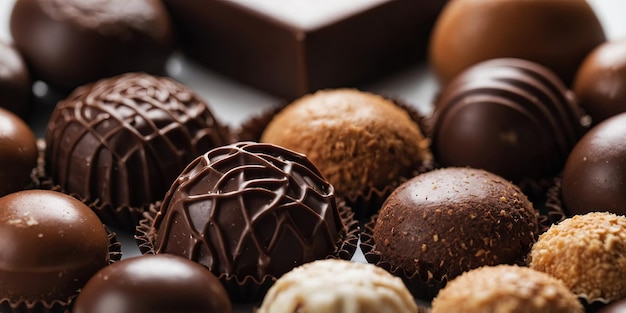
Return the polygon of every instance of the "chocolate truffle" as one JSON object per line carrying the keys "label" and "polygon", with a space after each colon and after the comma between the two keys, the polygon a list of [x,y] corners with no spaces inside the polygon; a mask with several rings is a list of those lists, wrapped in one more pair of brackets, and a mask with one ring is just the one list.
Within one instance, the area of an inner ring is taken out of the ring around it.
{"label": "chocolate truffle", "polygon": [[35,135],[29,126],[16,115],[0,107],[0,197],[19,190],[25,189],[28,184],[32,182],[31,174],[37,163],[38,152]]}
{"label": "chocolate truffle", "polygon": [[109,263],[109,241],[107,232],[103,224],[86,205],[74,198],[58,192],[45,190],[27,190],[10,194],[0,198],[0,245],[2,249],[0,257],[0,311],[5,312],[9,307],[16,311],[7,312],[26,312],[36,307],[49,309],[68,305],[91,276]]}
{"label": "chocolate truffle", "polygon": [[13,112],[23,118],[26,116],[31,106],[31,91],[32,83],[29,71],[20,53],[16,50],[14,46],[0,41],[0,68],[2,71],[0,74],[0,106]]}
{"label": "chocolate truffle", "polygon": [[184,258],[172,255],[160,254],[135,257],[116,262],[98,271],[86,284],[74,304],[72,313],[102,313],[106,312],[127,313],[184,312],[228,313],[232,312],[232,306],[227,294],[220,282],[208,269],[197,263]]}
{"label": "chocolate truffle", "polygon": [[490,266],[483,267],[466,272],[452,281],[443,289],[439,293],[432,303],[431,313],[464,312],[483,313],[498,312],[521,313],[525,312],[548,313],[584,313],[583,308],[577,297],[567,288],[563,282],[547,274],[524,267],[506,265]]}
{"label": "chocolate truffle", "polygon": [[432,137],[433,141],[433,152],[438,162],[443,166],[468,166],[485,169],[517,183],[527,178],[535,180],[556,175],[560,172],[570,151],[583,133],[584,116],[573,95],[552,71],[536,63],[519,59],[504,58],[486,61],[475,65],[462,73],[441,91],[435,106]]}
{"label": "chocolate truffle", "polygon": [[606,40],[605,34],[600,21],[586,0],[531,0],[456,0],[449,2],[440,15],[434,27],[429,48],[430,65],[442,83],[446,84],[462,71],[472,65],[489,59],[507,57],[527,59],[541,64],[556,72],[567,84],[571,82],[579,65],[591,50]]}
{"label": "chocolate truffle", "polygon": [[17,0],[10,17],[10,30],[15,43],[34,73],[34,77],[60,89],[69,91],[81,85],[103,78],[134,71],[144,71],[152,73],[162,73],[166,62],[174,48],[173,31],[169,15],[159,0],[134,0],[130,2],[123,0]]}
{"label": "chocolate truffle", "polygon": [[603,308],[596,313],[625,313],[626,311],[626,299],[622,299],[622,300],[617,301]]}
{"label": "chocolate truffle", "polygon": [[483,170],[468,168],[444,168],[418,175],[399,186],[388,198],[381,209],[374,226],[372,236],[375,243],[375,249],[385,260],[409,274],[417,273],[421,276],[440,280],[451,279],[468,270],[486,265],[523,263],[538,233],[537,215],[532,204],[517,186],[498,176]]}
{"label": "chocolate truffle", "polygon": [[168,253],[182,256],[206,266],[217,276],[235,277],[239,282],[249,278],[261,281],[269,277],[279,277],[298,265],[335,254],[338,246],[346,237],[346,230],[338,210],[333,186],[323,179],[320,173],[305,156],[275,145],[250,142],[242,142],[216,148],[195,159],[178,177],[166,195],[148,234],[155,253]]}
{"label": "chocolate truffle", "polygon": [[378,312],[397,313],[417,312],[417,307],[415,301],[403,283],[401,279],[392,275],[383,269],[374,265],[334,259],[328,259],[308,263],[294,269],[279,278],[266,295],[257,313],[295,313],[300,312],[315,313],[374,313]]}
{"label": "chocolate truffle", "polygon": [[[168,78],[152,76],[144,73],[127,73],[78,88],[66,99],[58,103],[50,118],[46,134],[46,161],[47,171],[54,183],[59,185],[64,192],[72,194],[85,201],[97,205],[97,212],[106,224],[134,230],[134,222],[138,221],[141,213],[149,204],[162,199],[172,183],[189,162],[210,149],[230,142],[229,133],[214,117],[207,104],[188,88]],[[121,216],[125,212],[131,210],[130,217]]]}
{"label": "chocolate truffle", "polygon": [[607,118],[622,112],[626,112],[626,40],[619,40],[605,43],[595,48],[586,58],[578,70],[573,86],[573,89],[577,96],[583,109],[592,117],[594,124],[596,124]]}
{"label": "chocolate truffle", "polygon": [[580,139],[568,157],[563,171],[562,182],[562,195],[566,210],[570,215],[587,213],[593,211],[608,211],[618,214],[626,214],[626,164],[626,113],[621,113],[598,124]]}
{"label": "chocolate truffle", "polygon": [[261,141],[278,145],[305,154],[320,170],[323,175],[336,189],[338,195],[351,197],[368,192],[371,188],[382,189],[402,177],[411,177],[414,170],[431,159],[428,140],[423,136],[419,126],[410,118],[408,113],[390,100],[374,94],[353,89],[332,89],[319,91],[296,100],[276,115],[262,134]]}
{"label": "chocolate truffle", "polygon": [[626,243],[626,217],[605,212],[594,212],[583,215],[577,215],[552,226],[548,231],[542,234],[532,248],[529,258],[529,267],[547,273],[563,281],[574,293],[590,302],[600,300],[604,302],[617,300],[626,297]]}

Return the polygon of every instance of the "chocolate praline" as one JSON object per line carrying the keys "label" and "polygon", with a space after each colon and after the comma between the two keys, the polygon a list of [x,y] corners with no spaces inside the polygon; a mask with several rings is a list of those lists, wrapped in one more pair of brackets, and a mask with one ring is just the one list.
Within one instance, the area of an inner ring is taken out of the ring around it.
{"label": "chocolate praline", "polygon": [[26,123],[13,113],[0,107],[0,197],[19,190],[25,189],[28,184],[32,182],[31,173],[37,164],[38,151],[35,136],[32,130]]}
{"label": "chocolate praline", "polygon": [[0,69],[2,72],[0,76],[0,106],[13,112],[24,119],[31,107],[31,96],[32,80],[28,68],[19,52],[15,48],[14,46],[0,41]]}
{"label": "chocolate praline", "polygon": [[570,215],[583,214],[594,211],[607,211],[619,214],[626,214],[626,140],[626,113],[621,113],[606,120],[595,126],[584,135],[576,145],[567,159],[562,176],[562,195],[566,210]]}
{"label": "chocolate praline", "polygon": [[73,306],[72,313],[103,313],[107,312],[126,313],[184,312],[228,313],[232,312],[232,306],[227,294],[220,282],[208,269],[197,263],[174,255],[161,254],[135,257],[116,262],[98,271],[85,285]]}
{"label": "chocolate praline", "polygon": [[159,74],[163,73],[165,63],[174,49],[174,35],[169,15],[161,2],[157,0],[134,0],[130,2],[123,0],[17,0],[10,15],[10,31],[16,46],[23,55],[33,72],[34,77],[62,90],[70,91],[78,86],[103,78],[134,71],[142,71]]}

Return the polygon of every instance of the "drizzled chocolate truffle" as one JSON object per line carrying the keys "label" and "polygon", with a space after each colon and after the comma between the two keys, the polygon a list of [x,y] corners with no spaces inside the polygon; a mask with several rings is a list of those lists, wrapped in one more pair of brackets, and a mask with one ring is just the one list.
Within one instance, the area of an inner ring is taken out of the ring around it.
{"label": "drizzled chocolate truffle", "polygon": [[228,131],[217,122],[206,103],[186,87],[170,79],[141,73],[130,73],[99,81],[79,88],[66,99],[58,103],[50,118],[46,134],[46,161],[47,171],[54,183],[59,185],[65,192],[75,195],[86,202],[93,203],[98,214],[107,224],[132,229],[140,214],[150,203],[161,200],[174,180],[191,160],[214,147],[230,142]]}
{"label": "drizzled chocolate truffle", "polygon": [[553,176],[560,172],[570,151],[582,134],[584,129],[581,121],[583,115],[572,94],[553,72],[538,64],[520,59],[496,59],[480,63],[466,70],[452,81],[441,93],[437,101],[434,113],[433,140],[433,152],[438,162],[445,166],[468,166],[485,169],[517,183],[526,178],[537,179]]}
{"label": "drizzled chocolate truffle", "polygon": [[0,106],[13,112],[24,119],[31,106],[31,91],[32,83],[30,74],[28,68],[19,52],[13,46],[0,41],[0,68],[2,71],[0,74]]}
{"label": "drizzled chocolate truffle", "polygon": [[17,0],[10,17],[10,30],[14,41],[34,73],[34,78],[42,80],[58,88],[70,91],[76,87],[103,78],[134,71],[143,71],[162,74],[164,65],[174,48],[173,31],[169,16],[162,3],[157,0],[107,0]]}
{"label": "drizzled chocolate truffle", "polygon": [[16,115],[0,107],[0,197],[5,195],[25,188],[31,181],[31,173],[37,164],[38,151],[35,136],[33,132],[27,124]]}

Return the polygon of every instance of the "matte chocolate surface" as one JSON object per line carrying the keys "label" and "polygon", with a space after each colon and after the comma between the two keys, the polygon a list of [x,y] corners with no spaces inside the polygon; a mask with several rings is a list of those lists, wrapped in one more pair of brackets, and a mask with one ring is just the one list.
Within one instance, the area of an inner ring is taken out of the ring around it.
{"label": "matte chocolate surface", "polygon": [[[130,73],[99,81],[77,89],[66,99],[58,103],[49,121],[46,136],[46,163],[48,173],[56,184],[60,185],[64,191],[90,201],[98,201],[100,206],[113,210],[119,207],[143,208],[151,203],[162,199],[174,180],[191,160],[214,147],[228,143],[230,139],[228,131],[216,121],[207,104],[186,87],[170,79],[141,73]],[[132,221],[128,222],[132,225],[116,225],[134,229]]]}
{"label": "matte chocolate surface", "polygon": [[433,143],[433,153],[442,166],[468,166],[485,169],[518,183],[525,178],[537,179],[559,174],[569,153],[584,131],[581,122],[583,115],[573,95],[553,72],[538,64],[520,59],[495,59],[480,63],[468,69],[455,78],[439,95],[434,112]]}
{"label": "matte chocolate surface", "polygon": [[18,51],[13,46],[0,41],[0,70],[2,71],[0,77],[0,106],[13,112],[25,119],[31,106],[31,87],[32,83],[30,73],[24,60]]}
{"label": "matte chocolate surface", "polygon": [[162,73],[164,65],[174,48],[173,29],[169,16],[161,2],[157,0],[135,0],[131,1],[119,0],[108,1],[90,0],[17,0],[11,14],[10,29],[14,41],[34,73],[34,78],[42,80],[60,89],[70,91],[79,86],[99,79],[133,71],[144,71],[152,73]]}
{"label": "matte chocolate surface", "polygon": [[220,282],[210,271],[200,264],[178,256],[164,254],[135,257],[116,262],[104,268],[95,274],[87,283],[76,300],[72,312],[77,313],[103,313],[107,312],[126,313],[185,312],[232,313],[232,306],[226,292]]}
{"label": "matte chocolate surface", "polygon": [[35,136],[30,128],[24,121],[14,114],[0,107],[0,197],[13,192],[24,189],[31,181],[31,173],[37,164],[38,151]]}
{"label": "matte chocolate surface", "polygon": [[[165,2],[178,29],[183,49],[191,56],[211,68],[265,91],[288,99],[292,99],[321,88],[353,86],[357,83],[378,78],[385,74],[419,60],[425,52],[430,29],[446,0],[386,0],[370,1],[372,5],[332,20],[309,26],[298,25],[266,11],[261,12],[245,1],[220,1],[166,0]],[[342,6],[332,1],[327,1],[318,8],[315,1],[300,2],[299,12],[314,14],[320,8],[338,8]],[[271,11],[272,1],[258,1],[257,5],[267,3]],[[283,9],[288,3],[282,3],[274,9]]]}

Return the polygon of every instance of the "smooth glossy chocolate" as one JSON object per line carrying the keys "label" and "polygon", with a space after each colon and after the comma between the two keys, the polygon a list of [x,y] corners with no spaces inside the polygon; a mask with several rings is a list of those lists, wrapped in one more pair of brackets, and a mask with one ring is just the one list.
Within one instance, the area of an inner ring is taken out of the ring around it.
{"label": "smooth glossy chocolate", "polygon": [[592,118],[593,123],[597,124],[606,119],[619,113],[626,112],[626,39],[622,39],[624,40],[608,42],[599,46],[590,53],[585,59],[578,71],[573,86],[573,90],[578,98],[581,106]]}
{"label": "smooth glossy chocolate", "polygon": [[333,0],[300,1],[248,0],[222,1],[166,0],[166,4],[177,27],[183,49],[186,53],[209,67],[262,90],[288,99],[292,99],[322,88],[353,86],[368,80],[378,79],[383,75],[423,59],[429,34],[436,17],[447,0],[354,0],[337,2]]}
{"label": "smooth glossy chocolate", "polygon": [[20,53],[16,50],[14,46],[0,41],[0,106],[13,112],[23,118],[25,118],[31,106],[31,94],[32,82],[30,74],[25,62]]}
{"label": "smooth glossy chocolate", "polygon": [[[135,208],[140,211],[151,203],[162,199],[172,183],[189,162],[214,147],[229,143],[229,132],[216,121],[207,104],[188,88],[168,78],[152,76],[144,73],[129,73],[104,80],[79,88],[64,100],[58,103],[50,118],[46,134],[46,159],[47,171],[54,183],[60,185],[65,192],[76,195],[85,201],[96,202],[103,211],[112,212],[121,207]],[[116,225],[132,229],[135,221],[128,221],[128,224]],[[101,216],[107,224],[123,222],[110,221],[103,212]]]}
{"label": "smooth glossy chocolate", "polygon": [[433,149],[436,159],[442,166],[468,166],[485,169],[518,183],[525,178],[538,179],[553,176],[560,172],[569,153],[584,131],[582,112],[576,103],[574,95],[552,71],[538,64],[520,59],[495,59],[480,63],[468,69],[455,78],[439,95],[434,112]]}
{"label": "smooth glossy chocolate", "polygon": [[103,78],[134,71],[144,71],[158,74],[163,72],[165,62],[174,50],[173,27],[168,14],[161,2],[157,0],[134,0],[129,2],[124,0],[17,0],[10,17],[10,29],[14,42],[23,55],[33,72],[34,77],[60,89],[69,91],[81,85]]}
{"label": "smooth glossy chocolate", "polygon": [[73,307],[72,313],[103,313],[107,312],[126,313],[183,312],[226,313],[232,312],[232,305],[224,288],[217,278],[207,269],[200,264],[178,256],[164,254],[135,257],[116,262],[104,268],[98,272],[90,279],[82,290]]}
{"label": "smooth glossy chocolate", "polygon": [[566,210],[570,215],[581,214],[594,211],[607,211],[622,215],[626,214],[626,139],[626,113],[621,113],[602,122],[594,127],[580,139],[567,159],[563,173],[562,188],[562,194]]}
{"label": "smooth glossy chocolate", "polygon": [[616,301],[604,307],[600,310],[596,311],[599,313],[626,313],[626,299],[621,299],[623,300]]}
{"label": "smooth glossy chocolate", "polygon": [[38,152],[35,135],[29,126],[15,114],[0,107],[0,197],[13,192],[25,189],[28,184],[32,182],[31,175],[32,171],[37,165]]}
{"label": "smooth glossy chocolate", "polygon": [[489,59],[508,57],[521,58],[539,63],[556,72],[566,84],[570,83],[583,59],[592,49],[606,40],[602,26],[593,9],[586,0],[539,0],[456,0],[450,2],[442,12],[434,27],[429,48],[430,63],[435,73],[443,84],[450,82],[457,75],[472,65]]}
{"label": "smooth glossy chocolate", "polygon": [[65,304],[76,296],[78,292],[92,275],[109,263],[109,241],[107,232],[101,221],[86,205],[74,198],[58,192],[45,190],[29,190],[13,193],[0,198],[0,276],[0,311],[6,312],[7,306],[25,308],[25,306],[50,308]]}
{"label": "smooth glossy chocolate", "polygon": [[249,142],[243,142],[214,149],[195,159],[177,179],[163,201],[160,213],[156,215],[152,228],[155,253],[169,253],[186,257],[206,266],[217,276],[223,275],[234,276],[240,281],[249,276],[259,281],[267,275],[278,277],[301,264],[332,255],[342,234],[342,223],[338,211],[333,187],[324,180],[318,170],[305,156],[274,145]]}

